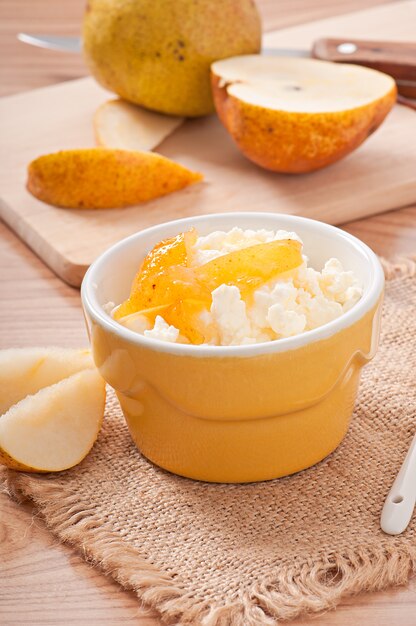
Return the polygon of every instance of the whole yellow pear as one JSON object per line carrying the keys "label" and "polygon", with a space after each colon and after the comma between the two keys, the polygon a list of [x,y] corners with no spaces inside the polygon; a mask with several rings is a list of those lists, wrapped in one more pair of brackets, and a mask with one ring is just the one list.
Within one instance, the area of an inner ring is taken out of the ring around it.
{"label": "whole yellow pear", "polygon": [[210,83],[210,64],[216,60],[238,55],[259,52],[261,44],[261,25],[258,13],[253,0],[88,0],[83,25],[84,56],[91,72],[100,84],[129,101],[159,112],[174,115],[192,117],[211,113],[214,109]]}

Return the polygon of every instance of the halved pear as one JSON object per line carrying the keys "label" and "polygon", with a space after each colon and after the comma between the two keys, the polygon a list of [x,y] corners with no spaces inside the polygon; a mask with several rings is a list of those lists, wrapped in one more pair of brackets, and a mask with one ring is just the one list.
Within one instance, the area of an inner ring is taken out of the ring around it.
{"label": "halved pear", "polygon": [[156,147],[177,128],[183,123],[184,118],[165,115],[149,111],[137,105],[132,104],[120,99],[114,99],[106,102],[99,107],[94,116],[94,126],[97,143],[103,147],[131,150],[145,151],[152,150]]}
{"label": "halved pear", "polygon": [[85,349],[42,348],[32,348],[10,349],[0,351],[0,416],[13,405],[27,396],[35,393],[41,389],[51,385],[81,370],[94,367],[90,351]]}
{"label": "halved pear", "polygon": [[262,167],[278,172],[291,173],[309,172],[326,166],[342,158],[360,145],[382,122],[394,104],[397,91],[394,80],[386,74],[356,65],[331,63],[312,59],[269,57],[257,55],[247,55],[214,62],[211,67],[212,86],[215,104],[219,117],[244,155]]}
{"label": "halved pear", "polygon": [[85,458],[96,440],[103,420],[105,401],[105,383],[95,369],[85,369],[53,385],[40,390],[34,395],[28,396],[10,408],[0,419],[0,462],[13,469],[36,472],[60,471],[72,467]]}

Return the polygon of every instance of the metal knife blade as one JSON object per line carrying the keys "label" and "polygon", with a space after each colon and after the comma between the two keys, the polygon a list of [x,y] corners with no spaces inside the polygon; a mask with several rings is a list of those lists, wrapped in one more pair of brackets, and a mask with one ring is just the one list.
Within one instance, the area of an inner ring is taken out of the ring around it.
{"label": "metal knife blade", "polygon": [[[80,37],[64,36],[58,36],[42,34],[37,34],[19,33],[17,37],[19,41],[38,47],[66,52],[79,53],[82,48],[82,42]],[[262,48],[262,54],[269,56],[307,57],[310,57],[310,50],[270,48]]]}
{"label": "metal knife blade", "polygon": [[24,43],[32,45],[37,47],[66,52],[79,53],[81,52],[82,45],[80,37],[59,36],[40,34],[35,34],[19,33],[17,36],[18,40]]}

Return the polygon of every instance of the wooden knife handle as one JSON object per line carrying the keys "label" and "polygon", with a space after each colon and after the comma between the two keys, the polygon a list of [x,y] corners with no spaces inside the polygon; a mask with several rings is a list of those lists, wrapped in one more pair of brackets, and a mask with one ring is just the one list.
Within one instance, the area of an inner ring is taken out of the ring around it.
{"label": "wooden knife handle", "polygon": [[368,41],[349,39],[338,39],[327,38],[317,40],[312,46],[312,56],[319,59],[337,62],[343,62],[363,65],[389,74],[396,80],[399,93],[410,98],[416,98],[416,43]]}

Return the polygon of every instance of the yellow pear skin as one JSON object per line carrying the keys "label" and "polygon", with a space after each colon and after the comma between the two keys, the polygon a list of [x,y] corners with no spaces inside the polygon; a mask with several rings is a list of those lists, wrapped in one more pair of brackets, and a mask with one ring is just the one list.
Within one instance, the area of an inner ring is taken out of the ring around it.
{"label": "yellow pear skin", "polygon": [[210,64],[216,60],[237,55],[259,52],[261,44],[261,25],[259,15],[252,0],[144,0],[88,0],[83,25],[84,56],[91,72],[98,82],[124,99],[161,113],[189,117],[203,116],[214,111],[210,82]]}

